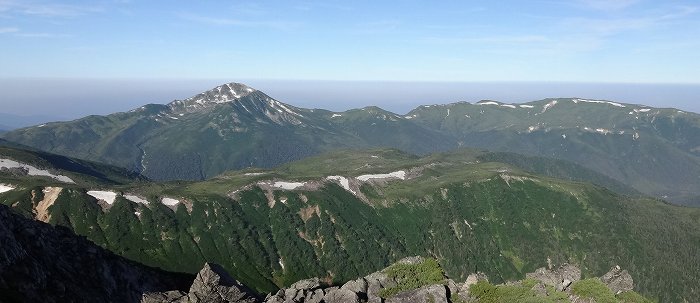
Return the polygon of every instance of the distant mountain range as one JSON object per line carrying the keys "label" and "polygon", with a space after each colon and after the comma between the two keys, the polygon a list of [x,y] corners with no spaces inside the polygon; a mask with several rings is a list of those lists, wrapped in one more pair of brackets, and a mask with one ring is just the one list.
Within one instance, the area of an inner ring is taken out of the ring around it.
{"label": "distant mountain range", "polygon": [[1,135],[5,139],[46,151],[114,165],[138,172],[154,180],[202,180],[213,177],[227,170],[254,167],[268,168],[328,151],[346,148],[390,147],[417,154],[471,147],[561,159],[581,165],[646,194],[683,204],[700,205],[700,115],[673,109],[664,109],[600,100],[573,98],[548,99],[521,104],[507,104],[495,101],[483,101],[473,104],[465,102],[421,106],[402,116],[374,106],[342,112],[299,108],[278,101],[257,90],[238,83],[230,83],[182,100],[177,100],[165,105],[150,104],[127,112],[101,116],[91,116],[68,122],[58,122],[11,131]]}

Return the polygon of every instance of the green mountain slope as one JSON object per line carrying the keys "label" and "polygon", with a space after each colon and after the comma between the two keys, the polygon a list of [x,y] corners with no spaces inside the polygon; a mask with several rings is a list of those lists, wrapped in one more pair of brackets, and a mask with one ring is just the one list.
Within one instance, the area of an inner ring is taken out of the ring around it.
{"label": "green mountain slope", "polygon": [[[271,167],[342,147],[362,148],[376,145],[401,148],[411,152],[424,152],[449,148],[453,145],[444,135],[411,123],[393,114],[376,109],[358,110],[340,117],[329,111],[296,108],[273,99],[261,92],[240,84],[226,84],[184,100],[176,100],[167,105],[148,105],[128,112],[102,116],[92,116],[69,122],[59,122],[17,130],[3,135],[6,139],[47,151],[115,165],[136,171],[154,180],[200,180],[214,176],[226,170],[248,167]],[[427,147],[418,142],[431,143]]]}
{"label": "green mountain slope", "polygon": [[[641,292],[664,302],[674,302],[697,297],[700,266],[696,254],[700,241],[700,210],[668,205],[655,200],[621,196],[598,186],[534,175],[507,163],[485,161],[503,156],[470,150],[418,157],[391,150],[339,152],[288,164],[272,170],[249,170],[229,172],[207,181],[138,184],[98,188],[115,193],[113,202],[99,201],[89,193],[95,189],[68,184],[58,189],[34,184],[12,183],[13,189],[0,194],[0,202],[25,215],[64,226],[125,257],[167,270],[196,272],[204,260],[221,264],[241,281],[264,293],[307,277],[320,276],[330,283],[337,283],[373,272],[405,256],[424,255],[436,257],[451,277],[462,281],[470,272],[485,271],[494,282],[517,279],[550,261],[556,264],[574,262],[581,265],[585,277],[601,275],[616,263],[631,271]],[[536,157],[513,162],[527,168],[538,168]],[[557,166],[555,162],[545,170],[566,176],[567,165]]]}
{"label": "green mountain slope", "polygon": [[147,105],[129,112],[102,116],[92,116],[69,122],[60,122],[11,131],[1,135],[5,139],[53,153],[111,164],[135,171],[155,180],[201,180],[213,177],[227,170],[254,167],[268,168],[333,150],[347,148],[391,147],[418,154],[449,150],[462,146],[560,159],[576,163],[645,194],[682,204],[700,206],[700,115],[672,109],[660,109],[637,105],[573,98],[548,99],[515,105],[486,100],[475,104],[463,102],[444,105],[421,106],[402,116],[374,107],[339,112],[299,108],[279,102],[261,92],[240,84],[232,83],[223,85],[184,100],[177,100],[165,105]]}
{"label": "green mountain slope", "polygon": [[136,173],[117,167],[79,159],[71,158],[49,153],[23,148],[15,144],[0,142],[0,175],[5,181],[25,183],[30,179],[39,184],[44,184],[49,180],[57,184],[75,184],[81,186],[94,186],[101,185],[112,186],[122,184],[144,182],[145,179]]}
{"label": "green mountain slope", "polygon": [[458,103],[441,106],[420,107],[406,115],[423,124],[450,134],[462,144],[491,150],[512,152],[563,159],[574,162],[618,180],[644,193],[680,203],[697,204],[698,182],[700,175],[700,160],[697,147],[700,143],[700,115],[671,109],[659,109],[642,106],[604,101],[559,98],[532,102],[516,106],[491,101],[474,104]]}

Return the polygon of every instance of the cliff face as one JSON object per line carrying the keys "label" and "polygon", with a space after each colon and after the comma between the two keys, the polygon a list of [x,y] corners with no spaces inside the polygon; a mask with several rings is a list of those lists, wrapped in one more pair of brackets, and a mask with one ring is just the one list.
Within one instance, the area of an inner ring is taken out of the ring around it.
{"label": "cliff face", "polygon": [[594,303],[598,302],[621,303],[651,303],[651,301],[634,292],[632,279],[628,272],[616,266],[601,278],[581,279],[581,270],[575,266],[566,264],[553,269],[541,268],[535,272],[528,274],[525,280],[498,285],[490,284],[486,275],[479,273],[472,274],[463,282],[459,283],[447,277],[435,260],[418,257],[408,257],[382,270],[346,283],[341,286],[324,286],[319,278],[301,280],[287,288],[268,295],[264,300],[259,299],[243,285],[236,281],[218,266],[207,263],[198,275],[188,293],[180,291],[173,291],[145,294],[141,303],[157,303],[162,302],[179,303],[303,303],[449,303],[508,302],[555,302]]}
{"label": "cliff face", "polygon": [[173,289],[187,289],[193,278],[191,275],[168,272],[136,263],[113,254],[65,228],[28,219],[14,213],[6,206],[0,204],[0,302],[138,302],[145,292],[161,291]]}

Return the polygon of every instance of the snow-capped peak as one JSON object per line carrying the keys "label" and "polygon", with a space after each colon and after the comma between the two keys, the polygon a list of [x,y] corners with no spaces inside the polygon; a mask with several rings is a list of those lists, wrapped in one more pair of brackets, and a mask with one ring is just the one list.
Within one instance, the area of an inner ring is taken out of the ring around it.
{"label": "snow-capped peak", "polygon": [[231,102],[247,96],[256,91],[256,90],[246,85],[239,83],[228,83],[216,87],[212,89],[198,94],[184,100],[177,100],[171,103],[171,107],[176,107],[195,108],[224,103]]}

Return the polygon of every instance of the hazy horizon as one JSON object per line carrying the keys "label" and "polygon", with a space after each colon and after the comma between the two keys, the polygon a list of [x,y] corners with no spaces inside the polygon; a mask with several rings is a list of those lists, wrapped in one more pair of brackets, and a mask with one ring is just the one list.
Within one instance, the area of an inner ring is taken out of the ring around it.
{"label": "hazy horizon", "polygon": [[377,1],[224,1],[190,2],[130,1],[0,0],[0,112],[18,115],[49,115],[63,119],[125,111],[149,103],[164,103],[188,97],[223,83],[244,82],[283,102],[302,107],[316,107],[339,111],[375,104],[400,115],[419,105],[488,99],[512,103],[552,97],[581,97],[677,108],[700,113],[700,106],[695,105],[700,92],[700,4],[691,0],[653,1],[642,0],[502,1],[481,2],[449,1],[445,2],[411,1],[396,3]]}
{"label": "hazy horizon", "polygon": [[0,79],[0,89],[3,93],[0,102],[0,113],[24,116],[40,116],[62,120],[70,120],[93,114],[100,115],[127,111],[149,103],[164,104],[177,99],[184,99],[224,83],[241,82],[259,90],[278,100],[298,107],[317,108],[339,111],[368,106],[377,106],[401,115],[420,105],[453,103],[461,101],[474,102],[487,99],[510,103],[519,103],[558,97],[577,97],[608,100],[659,107],[672,107],[687,111],[700,112],[700,105],[697,98],[700,94],[700,84],[658,84],[602,83],[536,82],[431,82],[409,81],[339,81],[243,79],[235,80],[211,79],[152,80],[136,79],[16,79]]}

